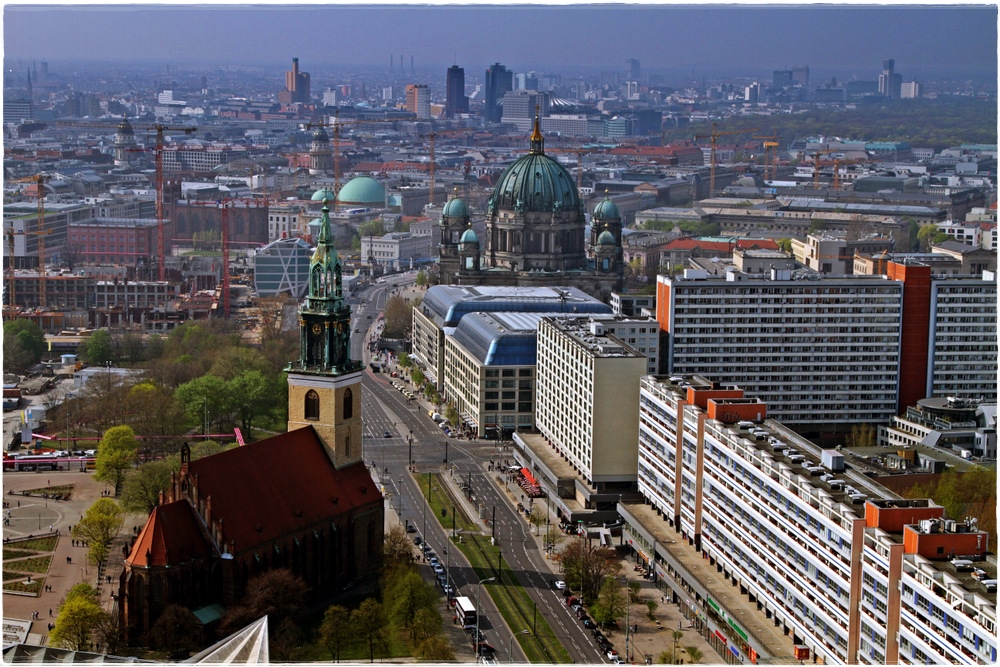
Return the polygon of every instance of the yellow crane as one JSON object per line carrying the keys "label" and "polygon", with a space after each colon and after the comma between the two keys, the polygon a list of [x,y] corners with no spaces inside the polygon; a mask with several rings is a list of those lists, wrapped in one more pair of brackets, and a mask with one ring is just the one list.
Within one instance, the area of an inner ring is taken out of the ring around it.
{"label": "yellow crane", "polygon": [[713,122],[712,127],[712,133],[703,135],[695,135],[694,140],[707,138],[710,139],[710,194],[715,195],[715,189],[716,155],[717,141],[718,137],[750,133],[759,131],[759,128],[751,128],[744,130],[720,132],[717,129],[717,124]]}
{"label": "yellow crane", "polygon": [[775,132],[773,135],[765,136],[753,136],[752,138],[756,140],[763,140],[763,146],[765,149],[765,171],[764,175],[765,179],[775,179],[776,165],[774,160],[773,149],[779,148],[778,136]]}

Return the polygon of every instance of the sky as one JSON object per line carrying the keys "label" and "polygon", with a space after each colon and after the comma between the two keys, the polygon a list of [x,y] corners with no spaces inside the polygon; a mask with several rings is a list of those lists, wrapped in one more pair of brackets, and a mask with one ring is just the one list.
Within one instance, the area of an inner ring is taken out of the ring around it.
{"label": "sky", "polygon": [[597,4],[553,5],[344,4],[330,5],[163,5],[143,4],[65,5],[12,3],[3,5],[4,57],[45,60],[54,63],[71,60],[191,63],[212,63],[227,66],[272,64],[286,69],[295,55],[305,72],[328,66],[388,65],[392,54],[397,68],[401,56],[408,67],[412,56],[416,68],[457,64],[476,72],[497,61],[516,71],[554,72],[562,68],[623,69],[626,58],[638,58],[644,71],[691,69],[700,72],[737,67],[761,69],[762,75],[796,65],[809,65],[814,72],[867,72],[876,77],[885,58],[893,58],[904,80],[973,74],[997,75],[997,5],[857,5],[765,5]]}

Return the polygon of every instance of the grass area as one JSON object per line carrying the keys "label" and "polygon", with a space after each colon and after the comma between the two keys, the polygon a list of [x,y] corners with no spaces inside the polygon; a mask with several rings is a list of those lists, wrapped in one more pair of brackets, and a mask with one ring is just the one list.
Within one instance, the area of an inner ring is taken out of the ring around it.
{"label": "grass area", "polygon": [[4,563],[4,567],[19,571],[37,573],[43,573],[47,571],[51,562],[51,555],[45,556],[37,556],[19,560]]}
{"label": "grass area", "polygon": [[[45,580],[43,577],[38,579],[32,579],[30,584],[26,581],[16,581],[4,582],[3,589],[6,591],[16,591],[22,593],[37,593],[41,592],[42,588],[45,584]],[[8,573],[4,572],[4,577],[5,579]]]}
{"label": "grass area", "polygon": [[57,536],[50,536],[52,537],[41,538],[37,538],[29,540],[21,541],[14,543],[17,548],[34,550],[35,551],[54,551],[57,541]]}
{"label": "grass area", "polygon": [[47,493],[49,497],[60,496],[64,499],[68,500],[71,499],[72,493],[75,489],[75,485],[59,485],[55,486],[50,486],[27,490],[28,495],[40,496]]}
{"label": "grass area", "polygon": [[4,561],[36,555],[34,551],[10,548],[4,547],[2,557]]}
{"label": "grass area", "polygon": [[[514,633],[524,629],[533,630],[533,635],[515,635],[529,662],[538,663],[568,663],[572,661],[543,616],[535,611],[535,604],[509,567],[501,558],[501,548],[490,544],[489,538],[479,533],[480,526],[469,521],[463,514],[456,517],[456,529],[463,531],[463,540],[458,545],[480,579],[496,576],[497,581],[486,584],[492,598],[505,621]],[[435,516],[444,528],[450,528],[450,522],[441,521],[441,508],[447,509],[450,516],[454,500],[438,474],[418,476],[422,493],[429,502]]]}

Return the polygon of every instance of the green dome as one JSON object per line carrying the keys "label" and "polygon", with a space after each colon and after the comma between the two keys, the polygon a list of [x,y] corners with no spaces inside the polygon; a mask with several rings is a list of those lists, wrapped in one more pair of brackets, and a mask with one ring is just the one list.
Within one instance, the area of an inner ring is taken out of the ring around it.
{"label": "green dome", "polygon": [[319,127],[313,135],[312,140],[313,142],[328,143],[329,141],[329,136],[323,127]]}
{"label": "green dome", "polygon": [[489,200],[491,210],[508,210],[530,212],[573,211],[579,209],[580,203],[579,194],[573,179],[565,168],[560,163],[539,150],[531,152],[517,160],[507,168],[497,183]]}
{"label": "green dome", "polygon": [[605,196],[605,199],[598,203],[593,212],[593,217],[601,219],[616,219],[620,218],[620,213],[615,203]]}
{"label": "green dome", "polygon": [[616,242],[613,234],[609,230],[605,229],[598,237],[597,241],[598,245],[603,246],[614,246]]}
{"label": "green dome", "polygon": [[342,203],[365,204],[383,206],[385,201],[385,191],[382,185],[374,179],[369,177],[356,177],[343,186],[340,192],[339,201]]}
{"label": "green dome", "polygon": [[460,244],[474,244],[478,245],[479,241],[477,236],[471,227],[462,234],[460,240]]}
{"label": "green dome", "polygon": [[446,203],[441,216],[448,217],[469,217],[468,209],[462,200],[458,197],[454,197]]}
{"label": "green dome", "polygon": [[311,201],[320,201],[327,200],[331,202],[335,201],[335,195],[333,191],[329,189],[323,188],[316,191],[311,197]]}

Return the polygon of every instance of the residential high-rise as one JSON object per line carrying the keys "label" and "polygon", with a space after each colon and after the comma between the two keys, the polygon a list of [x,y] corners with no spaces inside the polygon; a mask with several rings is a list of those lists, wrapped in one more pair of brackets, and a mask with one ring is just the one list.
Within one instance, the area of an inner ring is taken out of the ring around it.
{"label": "residential high-rise", "polygon": [[282,104],[291,104],[298,103],[307,104],[311,102],[310,89],[310,75],[305,72],[300,72],[298,58],[296,57],[292,59],[292,69],[286,72],[286,77],[285,89],[278,94],[278,101]]}
{"label": "residential high-rise", "polygon": [[809,85],[810,71],[809,66],[794,66],[791,71],[794,84],[805,87]]}
{"label": "residential high-rise", "polygon": [[502,111],[500,101],[507,92],[513,90],[513,73],[500,63],[496,63],[486,70],[485,81],[485,94],[483,116],[487,122],[500,122]]}
{"label": "residential high-rise", "polygon": [[735,271],[719,278],[702,271],[686,270],[683,276],[658,276],[657,319],[668,340],[660,369],[671,374],[703,373],[739,385],[768,403],[774,417],[803,429],[836,423],[888,423],[891,418],[922,398],[947,392],[970,398],[996,399],[997,375],[996,328],[996,272],[964,276],[932,276],[930,266],[889,262],[885,276],[833,276],[801,275],[777,268],[763,275]]}
{"label": "residential high-rise", "polygon": [[446,95],[445,118],[453,118],[457,115],[464,114],[469,112],[469,100],[465,93],[465,85],[464,68],[454,65],[448,68],[446,78]]}
{"label": "residential high-rise", "polygon": [[625,60],[625,76],[627,81],[640,81],[640,63],[638,59],[630,58]]}

